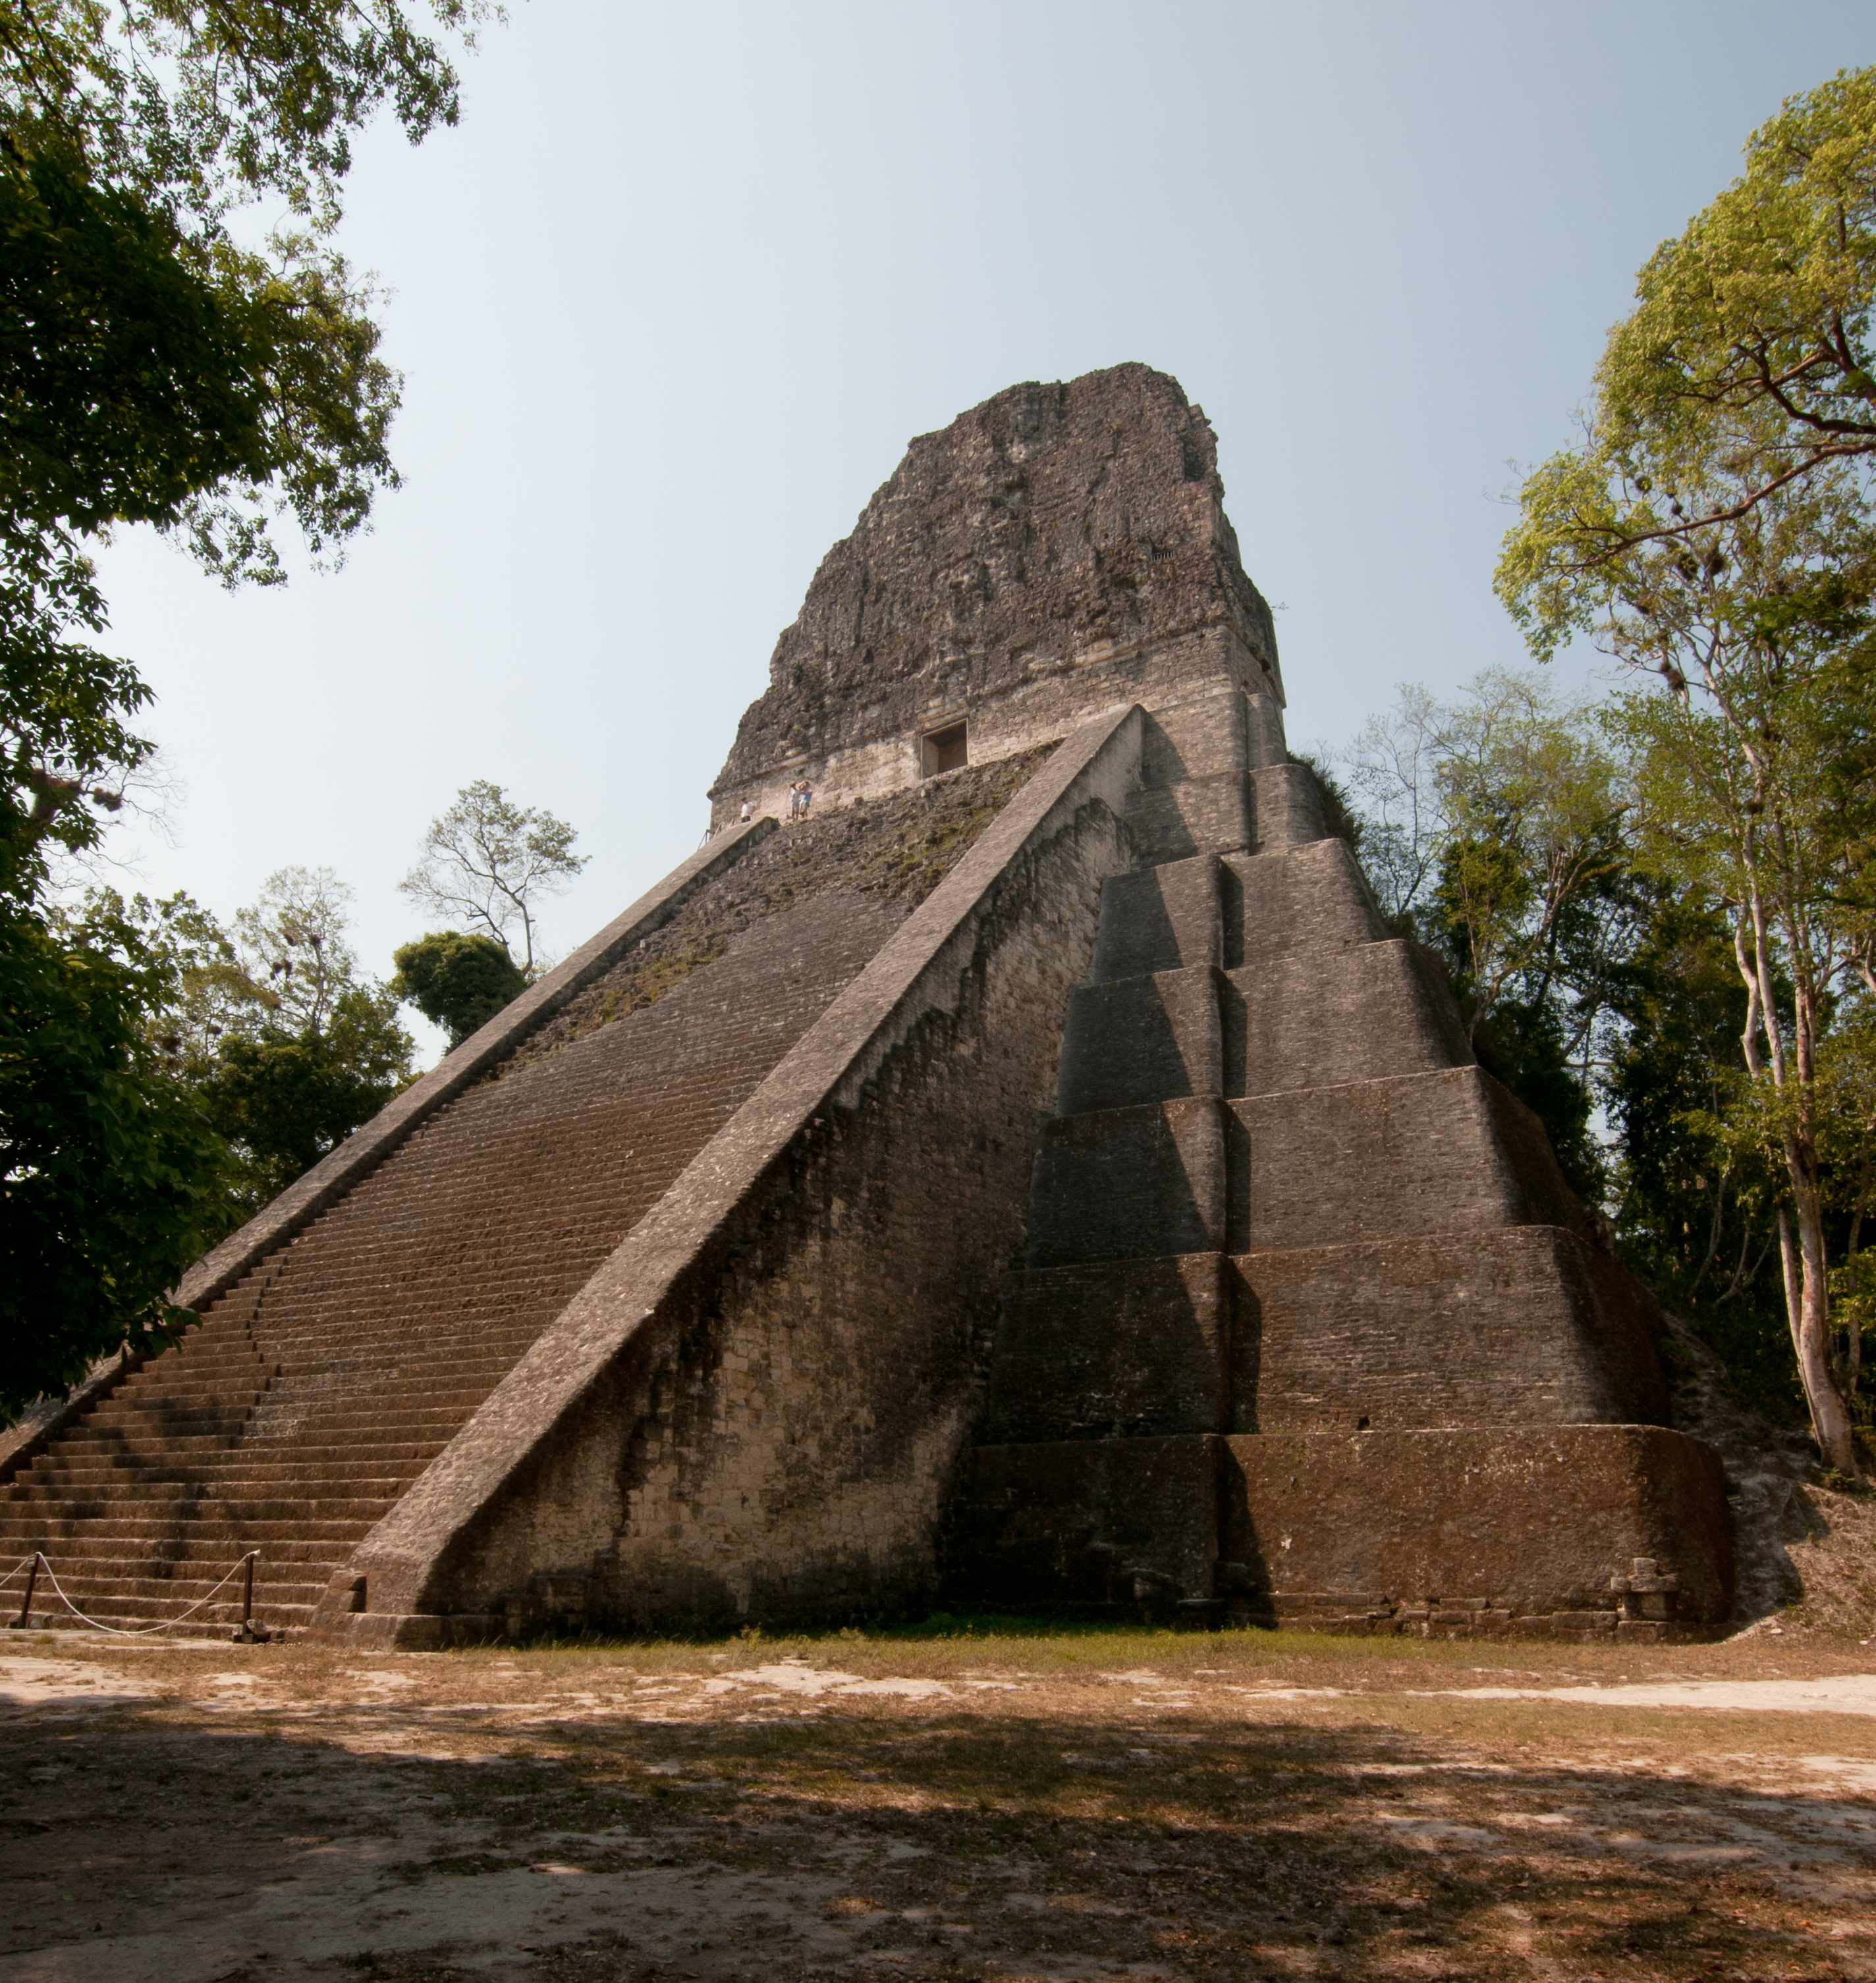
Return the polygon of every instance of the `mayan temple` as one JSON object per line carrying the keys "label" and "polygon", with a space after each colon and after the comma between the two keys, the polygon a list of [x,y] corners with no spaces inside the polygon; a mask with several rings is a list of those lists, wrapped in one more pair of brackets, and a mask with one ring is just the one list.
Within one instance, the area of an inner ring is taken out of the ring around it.
{"label": "mayan temple", "polygon": [[[1440,967],[1387,929],[1311,770],[1288,755],[1271,616],[1241,566],[1205,417],[1169,376],[1131,364],[1061,384],[1017,386],[918,440],[819,569],[711,794],[716,834],[684,864],[196,1268],[179,1296],[202,1319],[178,1348],[137,1366],[112,1364],[0,1444],[8,1550],[42,1550],[76,1603],[120,1624],[178,1618],[252,1548],[261,1624],[370,1646],[438,1647],[543,1629],[684,1630],[1001,1604],[1392,1631],[1660,1635],[1723,1620],[1731,1601],[1731,1534],[1717,1456],[1671,1426],[1654,1308],[1564,1184],[1537,1122],[1476,1065]],[[792,784],[815,789],[806,820],[787,817]],[[230,1624],[232,1585],[195,1618]]]}

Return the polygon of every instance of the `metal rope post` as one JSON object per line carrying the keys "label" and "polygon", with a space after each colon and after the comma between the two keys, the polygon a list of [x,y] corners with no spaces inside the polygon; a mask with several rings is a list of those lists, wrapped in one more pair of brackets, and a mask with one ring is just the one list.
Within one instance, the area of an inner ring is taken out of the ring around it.
{"label": "metal rope post", "polygon": [[254,1574],[259,1550],[250,1550],[242,1560],[245,1574],[242,1621],[232,1635],[234,1643],[266,1643],[274,1636],[266,1627],[256,1626],[252,1619]]}
{"label": "metal rope post", "polygon": [[19,1630],[29,1629],[32,1604],[39,1569],[44,1559],[35,1551],[30,1560],[24,1601],[19,1617],[12,1622],[12,1629]]}

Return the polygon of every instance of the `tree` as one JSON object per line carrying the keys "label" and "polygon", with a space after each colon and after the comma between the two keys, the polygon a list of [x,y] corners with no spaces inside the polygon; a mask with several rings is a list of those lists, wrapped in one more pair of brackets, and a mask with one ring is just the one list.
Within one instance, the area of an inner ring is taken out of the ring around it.
{"label": "tree", "polygon": [[1407,929],[1436,871],[1445,824],[1439,781],[1442,711],[1423,684],[1400,684],[1394,710],[1369,715],[1347,757],[1349,784],[1365,817],[1360,847],[1363,861],[1389,924]]}
{"label": "tree", "polygon": [[519,928],[523,951],[522,968],[530,979],[537,968],[535,912],[540,898],[560,892],[586,865],[586,858],[572,854],[576,830],[543,809],[517,808],[499,785],[480,779],[462,790],[446,812],[433,821],[425,837],[420,861],[400,886],[431,913],[463,917],[485,931],[512,957],[510,933]]}
{"label": "tree", "polygon": [[[7,1153],[0,1252],[18,1271],[8,1324],[43,1333],[43,1354],[22,1351],[12,1367],[66,1380],[91,1352],[174,1326],[162,1295],[207,1229],[214,1139],[151,1035],[169,1020],[182,975],[172,929],[101,905],[75,921],[47,905],[51,854],[89,848],[151,747],[136,727],[151,696],[132,664],[96,649],[107,613],[87,547],[121,524],[145,523],[176,536],[225,583],[282,577],[272,521],[290,517],[315,556],[336,556],[396,478],[386,445],[400,381],[378,355],[374,297],[332,245],[353,135],[387,102],[413,142],[457,115],[455,75],[426,25],[463,30],[483,11],[480,0],[0,0],[0,976],[6,982],[0,1149]],[[263,200],[281,217],[262,239],[240,211]]]}
{"label": "tree", "polygon": [[182,1067],[197,1086],[207,1119],[231,1146],[231,1218],[249,1216],[381,1109],[411,1079],[414,1044],[397,1022],[398,995],[392,988],[359,979],[345,914],[353,892],[330,869],[293,866],[269,876],[256,901],[236,913],[233,941],[219,931],[200,945],[182,978],[175,1033],[187,1045]]}
{"label": "tree", "polygon": [[[133,522],[179,533],[208,568],[228,581],[282,576],[269,518],[290,514],[316,553],[336,550],[366,522],[376,491],[396,482],[386,444],[400,382],[377,356],[373,297],[332,246],[353,135],[388,100],[413,142],[457,115],[455,73],[422,23],[463,29],[483,10],[477,0],[364,0],[342,8],[313,0],[0,0],[0,668],[8,726],[4,825],[15,871],[48,833],[85,841],[96,831],[85,801],[148,748],[126,726],[148,699],[133,668],[88,647],[106,616],[83,540]],[[256,247],[233,225],[241,208],[265,199],[289,216]]]}
{"label": "tree", "polygon": [[236,913],[235,921],[247,971],[277,1028],[292,1033],[323,1032],[339,999],[352,986],[358,961],[346,937],[348,907],[355,892],[328,867],[313,870],[295,864],[269,875],[256,902]]}
{"label": "tree", "polygon": [[1587,704],[1564,701],[1536,674],[1487,670],[1440,722],[1436,739],[1437,775],[1445,818],[1440,854],[1438,892],[1442,919],[1455,938],[1470,992],[1468,1019],[1475,1041],[1496,1008],[1520,985],[1541,1005],[1553,986],[1570,988],[1561,968],[1567,918],[1595,882],[1617,873],[1624,864],[1619,833],[1624,808],[1614,762],[1602,743]]}
{"label": "tree", "polygon": [[139,1352],[162,1347],[192,1319],[169,1299],[186,1267],[221,1234],[226,1183],[223,1147],[177,1061],[180,1041],[152,1036],[149,1016],[172,1005],[196,944],[166,906],[105,895],[46,924],[10,906],[0,914],[0,1419],[10,1419],[35,1396],[75,1383],[95,1359],[125,1345]]}
{"label": "tree", "polygon": [[[1820,1081],[1821,1052],[1848,989],[1873,994],[1868,900],[1876,830],[1876,657],[1870,617],[1876,558],[1861,481],[1842,463],[1814,463],[1802,477],[1781,477],[1788,444],[1784,420],[1758,406],[1710,405],[1703,437],[1678,400],[1667,403],[1659,437],[1631,423],[1618,456],[1588,450],[1573,463],[1549,463],[1527,483],[1520,521],[1507,538],[1497,584],[1540,654],[1579,630],[1660,687],[1621,697],[1618,720],[1639,770],[1641,855],[1648,868],[1727,915],[1746,1008],[1740,1038],[1744,1080],[1717,1125],[1733,1142],[1774,1152],[1782,1175],[1777,1216],[1788,1324],[1817,1443],[1829,1465],[1848,1474],[1855,1469],[1851,1416],[1831,1356],[1827,1157]],[[1671,477],[1680,510],[1710,520],[1694,535],[1647,528],[1651,490]],[[1559,488],[1600,483],[1603,511],[1559,503]],[[1633,527],[1625,547],[1612,550],[1603,515],[1625,517]]]}
{"label": "tree", "polygon": [[1757,1146],[1742,1146],[1724,1132],[1742,1071],[1739,1045],[1747,1005],[1735,961],[1731,919],[1719,905],[1693,897],[1667,878],[1649,878],[1640,941],[1612,996],[1618,1020],[1600,1092],[1617,1142],[1615,1222],[1624,1257],[1718,1350],[1735,1383],[1773,1417],[1784,1416],[1803,1394],[1796,1383],[1777,1252],[1777,1160]]}
{"label": "tree", "polygon": [[325,1028],[292,1032],[274,1023],[229,1035],[201,1076],[201,1092],[207,1119],[232,1148],[236,1162],[234,1202],[244,1216],[259,1210],[352,1132],[375,1116],[410,1079],[413,1044],[396,1022],[396,998],[387,988],[349,985],[334,998]]}
{"label": "tree", "polygon": [[[1876,456],[1876,346],[1871,343],[1876,299],[1876,69],[1863,69],[1793,99],[1747,142],[1745,172],[1652,256],[1637,278],[1636,309],[1612,331],[1596,376],[1594,408],[1581,446],[1547,462],[1525,487],[1525,522],[1513,535],[1515,590],[1540,635],[1567,623],[1581,580],[1646,546],[1705,545],[1716,527],[1742,520],[1775,493],[1865,468]],[[1711,473],[1719,435],[1732,451],[1724,475]]]}
{"label": "tree", "polygon": [[452,931],[433,932],[399,948],[393,955],[397,973],[392,988],[434,1023],[446,1028],[452,1049],[460,1045],[512,1001],[527,985],[526,975],[500,943],[480,934]]}

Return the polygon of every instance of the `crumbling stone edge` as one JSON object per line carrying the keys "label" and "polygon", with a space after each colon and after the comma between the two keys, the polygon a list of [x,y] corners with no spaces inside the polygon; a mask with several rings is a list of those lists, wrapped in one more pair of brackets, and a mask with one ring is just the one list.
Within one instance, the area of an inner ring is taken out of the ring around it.
{"label": "crumbling stone edge", "polygon": [[1119,815],[1138,777],[1144,716],[1136,704],[1085,726],[1068,737],[1004,808],[961,862],[791,1050],[610,1256],[446,1447],[363,1540],[316,1610],[309,1630],[355,1645],[436,1649],[495,1637],[504,1627],[503,1613],[449,1608],[451,1560],[628,1346],[681,1291],[713,1240],[823,1111],[852,1105],[896,1046],[934,1011],[954,1009],[1004,875],[1098,802]]}
{"label": "crumbling stone edge", "polygon": [[[195,1311],[217,1299],[359,1183],[440,1110],[486,1075],[640,941],[669,921],[695,895],[778,828],[775,820],[762,818],[718,833],[549,974],[523,993],[186,1272],[174,1296],[177,1306]],[[62,1397],[42,1399],[0,1433],[0,1482],[5,1481],[147,1360],[141,1356],[114,1355],[99,1359],[81,1383]]]}

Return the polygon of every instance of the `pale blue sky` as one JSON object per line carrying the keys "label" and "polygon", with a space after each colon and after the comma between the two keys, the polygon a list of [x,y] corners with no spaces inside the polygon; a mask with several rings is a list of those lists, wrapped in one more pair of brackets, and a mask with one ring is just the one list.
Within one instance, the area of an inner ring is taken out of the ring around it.
{"label": "pale blue sky", "polygon": [[178,783],[172,844],[144,834],[140,878],[231,913],[281,864],[331,864],[357,890],[359,948],[374,972],[421,923],[396,889],[427,820],[478,775],[571,818],[592,864],[547,923],[554,949],[569,950],[694,846],[707,817],[702,796],[818,561],[918,434],[1008,385],[1137,359],[1174,373],[1210,415],[1248,570],[1279,610],[1292,741],[1341,741],[1406,678],[1446,687],[1522,654],[1488,584],[1513,470],[1560,445],[1641,259],[1734,174],[1742,140],[1787,95],[1876,56],[1876,19],[1867,4],[1664,0],[1523,5],[1001,0],[1001,4],[639,5],[639,0],[521,0],[465,65],[464,123],[413,152],[392,132],[366,140],[352,181],[346,246],[389,286],[386,352],[408,376],[394,450],[407,480],[340,573],[229,598],[161,544],[125,540],[105,560],[115,634],[159,693],[151,722]]}

